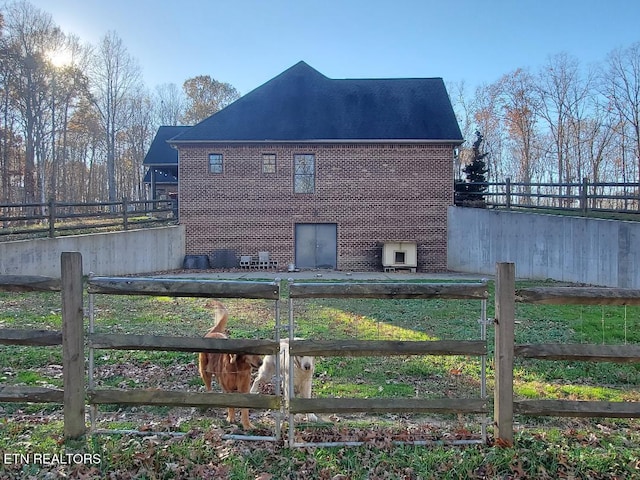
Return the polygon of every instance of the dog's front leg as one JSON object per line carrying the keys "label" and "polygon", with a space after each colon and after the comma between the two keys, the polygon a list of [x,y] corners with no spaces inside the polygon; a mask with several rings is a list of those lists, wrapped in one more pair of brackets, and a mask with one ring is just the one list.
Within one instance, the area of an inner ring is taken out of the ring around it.
{"label": "dog's front leg", "polygon": [[[300,394],[301,398],[306,398],[311,399],[312,383],[313,379],[311,375],[310,378],[306,379],[303,383]],[[308,413],[306,416],[308,422],[318,422],[318,417],[313,413]]]}
{"label": "dog's front leg", "polygon": [[271,380],[271,378],[275,372],[275,365],[271,359],[265,358],[261,367],[259,368],[257,376],[252,385],[249,393],[259,393],[261,385]]}
{"label": "dog's front leg", "polygon": [[[246,370],[248,371],[242,372],[245,374],[238,376],[237,387],[237,391],[240,393],[245,393],[249,392],[250,387],[251,383],[251,370]],[[245,430],[249,430],[254,428],[250,421],[249,416],[249,410],[246,408],[241,408],[241,422]]]}
{"label": "dog's front leg", "polygon": [[235,419],[235,409],[231,407],[229,407],[228,410],[227,420],[230,424],[234,423]]}
{"label": "dog's front leg", "polygon": [[249,410],[245,408],[244,408],[242,409],[241,410],[241,422],[245,430],[249,430],[254,428],[254,427],[251,423],[249,417]]}

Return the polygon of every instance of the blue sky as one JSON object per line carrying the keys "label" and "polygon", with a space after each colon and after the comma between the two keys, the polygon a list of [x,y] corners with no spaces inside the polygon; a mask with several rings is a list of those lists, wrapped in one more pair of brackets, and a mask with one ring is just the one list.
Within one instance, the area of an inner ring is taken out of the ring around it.
{"label": "blue sky", "polygon": [[610,51],[640,41],[640,0],[426,0],[420,1],[334,0],[31,0],[32,4],[52,14],[54,21],[65,31],[95,44],[110,30],[116,31],[131,55],[139,61],[147,87],[171,82],[181,86],[184,80],[199,75],[209,75],[217,80],[230,83],[244,95],[302,59],[330,78],[443,77],[446,83],[464,81],[469,91],[483,83],[489,83],[520,67],[538,68],[552,55],[564,52],[578,58],[585,66],[603,60]]}

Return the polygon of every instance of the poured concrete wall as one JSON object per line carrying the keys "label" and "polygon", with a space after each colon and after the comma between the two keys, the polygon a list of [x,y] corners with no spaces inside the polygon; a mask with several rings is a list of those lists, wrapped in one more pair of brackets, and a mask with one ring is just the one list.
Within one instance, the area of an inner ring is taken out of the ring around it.
{"label": "poured concrete wall", "polygon": [[185,244],[184,225],[116,232],[8,242],[0,242],[0,275],[41,275],[60,278],[60,254],[66,251],[76,251],[81,253],[83,258],[83,271],[86,275],[90,272],[103,276],[147,273],[181,268],[185,253]]}
{"label": "poured concrete wall", "polygon": [[514,262],[517,276],[521,278],[546,279],[616,287],[640,288],[640,223],[609,220],[456,207],[450,207],[448,211],[448,270],[494,275],[497,262]]}

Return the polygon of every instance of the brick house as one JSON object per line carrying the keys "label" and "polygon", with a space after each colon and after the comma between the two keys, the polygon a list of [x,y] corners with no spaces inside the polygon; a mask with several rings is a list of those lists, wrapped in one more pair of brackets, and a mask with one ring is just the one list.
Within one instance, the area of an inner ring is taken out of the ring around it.
{"label": "brick house", "polygon": [[411,79],[329,79],[302,61],[205,120],[168,141],[179,153],[180,222],[186,226],[186,254],[208,254],[213,267],[235,266],[241,257],[266,252],[281,268],[294,263],[299,268],[329,268],[361,271],[380,270],[384,242],[415,242],[418,270],[445,271],[447,258],[447,206],[452,204],[454,150],[463,140],[444,84],[441,78]]}

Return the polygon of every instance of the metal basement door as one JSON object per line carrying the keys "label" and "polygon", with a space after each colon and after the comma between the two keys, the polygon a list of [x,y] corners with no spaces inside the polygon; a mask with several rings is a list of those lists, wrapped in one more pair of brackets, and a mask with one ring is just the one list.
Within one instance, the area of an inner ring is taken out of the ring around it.
{"label": "metal basement door", "polygon": [[337,224],[295,224],[295,263],[297,268],[318,268],[335,269],[337,266]]}

